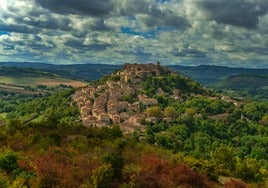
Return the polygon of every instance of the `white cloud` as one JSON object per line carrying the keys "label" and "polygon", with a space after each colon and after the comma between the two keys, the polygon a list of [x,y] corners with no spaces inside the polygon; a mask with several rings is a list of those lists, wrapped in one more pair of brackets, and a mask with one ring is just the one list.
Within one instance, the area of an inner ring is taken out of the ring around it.
{"label": "white cloud", "polygon": [[[107,0],[103,1],[95,0],[79,0],[74,3],[70,0],[63,1],[43,0],[0,0],[0,48],[1,60],[38,61],[65,63],[83,63],[87,62],[100,63],[113,63],[152,62],[159,61],[169,64],[183,63],[198,64],[202,63],[223,65],[252,66],[265,66],[268,58],[266,54],[268,50],[268,18],[267,14],[268,5],[267,1],[239,0],[235,1],[227,0],[225,5],[222,0],[171,0],[160,3],[155,0]],[[227,10],[228,14],[221,10],[221,6]]]}

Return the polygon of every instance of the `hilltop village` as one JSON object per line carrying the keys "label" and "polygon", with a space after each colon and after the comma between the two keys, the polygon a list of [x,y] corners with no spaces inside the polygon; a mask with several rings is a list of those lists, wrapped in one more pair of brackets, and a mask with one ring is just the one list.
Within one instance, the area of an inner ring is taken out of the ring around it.
{"label": "hilltop village", "polygon": [[[102,79],[102,81],[99,81],[76,91],[74,95],[74,99],[80,109],[83,125],[88,126],[96,126],[101,127],[113,124],[121,125],[121,129],[125,132],[130,132],[134,130],[134,128],[144,128],[141,123],[142,120],[151,121],[155,121],[154,117],[147,117],[145,111],[149,107],[158,105],[157,99],[148,96],[141,92],[143,89],[142,83],[148,78],[152,76],[165,76],[173,73],[166,67],[161,66],[158,64],[125,64],[122,70],[114,72],[112,75]],[[176,100],[181,100],[181,91],[177,89],[173,89],[170,97]],[[165,95],[165,93],[160,87],[158,90],[158,95]],[[229,102],[234,102],[227,98],[221,98]]]}
{"label": "hilltop village", "polygon": [[[122,71],[118,71],[112,74],[110,78],[104,83],[100,85],[90,85],[77,91],[74,96],[74,99],[81,110],[81,115],[84,126],[106,126],[110,124],[120,124],[127,125],[125,127],[139,127],[142,119],[146,118],[146,114],[142,110],[152,106],[157,105],[157,100],[146,95],[136,93],[143,88],[141,84],[147,78],[151,76],[158,76],[168,74],[171,72],[166,68],[159,65],[149,64],[125,64]],[[129,101],[131,97],[135,97],[137,100],[133,101]]]}

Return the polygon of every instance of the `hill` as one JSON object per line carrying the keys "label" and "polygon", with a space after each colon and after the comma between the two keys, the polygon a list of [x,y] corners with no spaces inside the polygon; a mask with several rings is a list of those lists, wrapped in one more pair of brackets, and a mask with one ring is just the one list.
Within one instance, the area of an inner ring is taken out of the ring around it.
{"label": "hill", "polygon": [[200,187],[204,188],[213,187],[267,187],[268,169],[268,102],[262,102],[239,100],[212,92],[193,80],[173,72],[166,67],[152,64],[126,64],[119,70],[94,82],[83,88],[62,90],[47,96],[34,99],[21,101],[6,116],[5,122],[0,121],[0,187],[21,187],[25,186],[32,187]]}
{"label": "hill", "polygon": [[219,82],[220,81],[226,79],[231,76],[240,75],[262,75],[267,76],[268,74],[268,69],[263,69],[243,68],[227,67],[217,66],[201,65],[196,67],[192,67],[180,66],[176,65],[174,66],[170,66],[171,69],[176,71],[193,79],[196,80],[201,83],[206,85]]}
{"label": "hill", "polygon": [[244,75],[239,75],[231,76],[225,79],[221,82],[216,85],[221,88],[236,89],[251,89],[249,88],[256,89],[261,88],[268,87],[268,76],[256,75],[246,75],[242,74]]}
{"label": "hill", "polygon": [[58,65],[42,63],[21,62],[2,62],[1,61],[0,66],[8,67],[13,66],[11,67],[28,68],[33,68],[59,75],[60,76],[71,79],[80,80],[91,81],[96,80],[100,78],[105,75],[109,74],[118,69],[122,67],[122,66],[113,65],[99,64],[82,64],[62,65]]}
{"label": "hill", "polygon": [[233,95],[241,96],[247,98],[252,98],[256,100],[268,100],[268,76],[256,75],[248,75],[242,74],[244,75],[239,75],[231,76],[217,83],[212,85],[212,87],[226,92],[228,90],[230,94],[230,90],[233,91]]}
{"label": "hill", "polygon": [[132,131],[135,127],[139,127],[142,119],[146,117],[145,111],[149,106],[163,105],[164,101],[179,99],[181,99],[194,94],[200,94],[205,95],[210,92],[201,86],[201,85],[194,81],[178,74],[171,72],[167,67],[163,67],[159,65],[149,64],[125,64],[122,70],[114,72],[109,76],[104,77],[85,88],[77,91],[75,95],[75,100],[80,108],[84,125],[103,126],[111,124],[123,124],[122,128]]}

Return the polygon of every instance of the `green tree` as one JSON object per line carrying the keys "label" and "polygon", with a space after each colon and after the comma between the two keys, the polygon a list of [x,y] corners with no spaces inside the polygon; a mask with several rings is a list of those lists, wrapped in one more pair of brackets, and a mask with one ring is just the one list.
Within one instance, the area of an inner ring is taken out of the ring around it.
{"label": "green tree", "polygon": [[219,168],[220,171],[227,173],[226,175],[231,175],[231,172],[233,172],[235,168],[236,162],[235,154],[233,149],[231,147],[225,146],[221,146],[215,150],[212,156],[213,159],[216,164]]}
{"label": "green tree", "polygon": [[256,160],[256,159],[251,158],[247,158],[243,160],[239,160],[236,166],[236,169],[235,174],[237,177],[242,179],[247,182],[258,182],[263,181],[263,175],[260,173],[261,163]]}
{"label": "green tree", "polygon": [[92,179],[94,188],[106,188],[110,187],[111,181],[112,183],[113,171],[111,165],[105,165],[93,170],[91,178]]}
{"label": "green tree", "polygon": [[192,116],[198,111],[194,108],[187,108],[185,111],[186,114]]}
{"label": "green tree", "polygon": [[261,124],[265,126],[268,126],[268,113],[264,115],[260,121],[260,125]]}
{"label": "green tree", "polygon": [[11,152],[7,151],[9,152],[5,152],[0,155],[0,169],[7,171],[9,173],[13,171],[18,168],[17,159],[17,155],[15,153]]}
{"label": "green tree", "polygon": [[145,135],[146,141],[150,143],[151,144],[153,144],[155,141],[155,135],[153,129],[149,127],[147,130]]}
{"label": "green tree", "polygon": [[146,110],[146,114],[150,117],[154,117],[158,119],[162,118],[162,111],[160,107],[158,106],[154,106],[152,107],[151,107]]}
{"label": "green tree", "polygon": [[103,158],[106,163],[111,164],[111,167],[113,171],[113,179],[120,179],[122,175],[122,170],[124,166],[125,162],[124,163],[124,158],[122,156],[122,152],[125,145],[125,142],[120,140],[116,144],[116,148],[111,152],[105,155],[104,158]]}
{"label": "green tree", "polygon": [[167,107],[166,107],[164,111],[164,115],[165,117],[169,117],[173,119],[177,117],[177,113],[174,107],[169,106]]}

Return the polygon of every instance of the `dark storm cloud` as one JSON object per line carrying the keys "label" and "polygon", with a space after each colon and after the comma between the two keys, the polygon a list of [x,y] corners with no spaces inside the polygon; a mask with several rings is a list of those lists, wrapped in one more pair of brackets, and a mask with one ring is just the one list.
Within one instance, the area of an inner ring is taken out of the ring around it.
{"label": "dark storm cloud", "polygon": [[101,31],[110,30],[112,29],[105,24],[105,20],[103,19],[95,19],[93,23],[90,27],[90,30],[97,31]]}
{"label": "dark storm cloud", "polygon": [[177,15],[170,11],[163,11],[158,8],[160,7],[153,6],[155,7],[151,7],[148,12],[147,11],[148,16],[142,19],[141,19],[147,27],[155,27],[164,26],[178,29],[183,30],[184,30],[191,26],[190,25],[186,18],[181,16]]}
{"label": "dark storm cloud", "polygon": [[87,49],[94,51],[103,51],[112,46],[111,44],[102,44],[94,43],[96,44],[87,45]]}
{"label": "dark storm cloud", "polygon": [[97,51],[101,51],[105,50],[113,45],[109,44],[101,44],[97,42],[91,43],[93,44],[86,45],[83,43],[85,42],[80,39],[71,39],[67,40],[64,44],[64,45],[75,49],[86,50]]}
{"label": "dark storm cloud", "polygon": [[170,27],[178,29],[183,30],[189,27],[190,25],[186,18],[184,16],[178,15],[175,13],[170,9],[165,9],[161,8],[161,5],[156,3],[150,3],[143,1],[140,1],[140,0],[132,4],[128,2],[128,6],[122,7],[122,11],[128,14],[142,14],[147,15],[144,17],[139,19],[148,27],[157,27],[161,26]]}
{"label": "dark storm cloud", "polygon": [[83,41],[80,39],[68,39],[65,43],[64,41],[64,45],[72,48],[79,49],[79,48],[82,49],[86,47],[83,45]]}
{"label": "dark storm cloud", "polygon": [[150,5],[151,6],[153,5],[150,2],[142,0],[121,0],[123,1],[117,0],[116,5],[116,10],[118,13],[119,14],[125,16],[133,16],[138,13],[142,13],[144,14],[148,13]]}
{"label": "dark storm cloud", "polygon": [[[160,10],[160,5],[155,2],[151,1],[152,2],[141,0],[131,0],[127,1],[125,0],[121,1],[117,0],[75,0],[75,4],[73,0],[35,0],[38,4],[47,9],[53,12],[64,15],[67,14],[88,15],[96,18],[96,17],[119,16],[135,17],[137,14],[141,14],[148,15],[147,18],[142,19],[142,20],[146,26],[150,27],[165,26],[177,28],[184,29],[189,26],[189,24],[186,18],[177,15],[171,11]],[[110,29],[100,20],[96,20],[99,22],[91,29],[96,30],[103,30]]]}
{"label": "dark storm cloud", "polygon": [[239,26],[247,28],[256,28],[258,24],[259,18],[259,16],[265,15],[268,11],[268,1],[266,0],[253,1],[241,0],[204,0],[195,2],[200,6],[210,19],[212,19],[218,22],[235,26]]}
{"label": "dark storm cloud", "polygon": [[120,54],[126,56],[133,56],[137,57],[138,56],[142,56],[143,58],[147,58],[151,56],[152,54],[148,52],[146,52],[146,50],[142,47],[137,47],[135,48],[130,51],[123,50],[119,51],[116,51]]}
{"label": "dark storm cloud", "polygon": [[196,50],[191,50],[185,49],[187,50],[180,50],[182,51],[174,49],[171,53],[173,56],[180,57],[186,57],[201,58],[206,58],[207,56],[205,52],[203,52]]}
{"label": "dark storm cloud", "polygon": [[46,46],[42,44],[37,43],[33,43],[35,44],[27,45],[31,47],[31,49],[44,52],[49,52],[53,50],[55,48],[51,46]]}
{"label": "dark storm cloud", "polygon": [[[49,44],[51,45],[45,45],[41,37],[35,35],[31,35],[29,38],[28,34],[20,34],[20,36],[12,39],[10,38],[5,38],[5,39],[1,41],[1,45],[7,50],[11,50],[12,49],[21,52],[27,49],[27,50],[29,49],[37,51],[40,51],[40,53],[51,51],[56,46],[51,43]],[[31,40],[28,39],[31,38]],[[14,37],[14,34],[13,35]]]}
{"label": "dark storm cloud", "polygon": [[70,14],[87,15],[99,17],[100,16],[107,16],[112,11],[114,7],[113,3],[109,0],[59,0],[35,0],[36,4],[37,3],[44,8],[51,10],[53,12],[61,14]]}
{"label": "dark storm cloud", "polygon": [[70,23],[71,23],[70,19],[66,17],[62,18],[57,18],[50,15],[44,15],[45,19],[46,17],[45,21],[37,19],[35,19],[32,17],[26,17],[26,19],[21,17],[15,17],[14,19],[16,23],[22,23],[26,25],[31,26],[38,28],[42,28],[47,29],[56,30],[58,29],[64,31],[69,31],[73,28],[70,27]]}
{"label": "dark storm cloud", "polygon": [[150,16],[146,18],[143,19],[144,25],[145,23],[147,27],[157,27],[161,26],[164,27],[164,26],[178,29],[183,30],[184,30],[191,26],[190,25],[188,21],[184,18],[179,16],[173,15],[167,15],[169,16],[163,15],[164,16],[159,15],[156,17]]}
{"label": "dark storm cloud", "polygon": [[[38,9],[34,9],[27,12],[23,12],[23,16],[22,16],[20,11],[26,11],[24,10],[20,10],[20,9],[9,6],[8,8],[8,12],[2,12],[1,14],[0,21],[0,25],[1,25],[0,29],[3,30],[10,32],[25,33],[38,33],[42,31],[42,29],[59,30],[66,31],[70,31],[71,29],[70,25],[71,21],[70,18],[66,17],[61,17],[50,14],[46,11]],[[7,20],[12,20],[11,23],[6,21]],[[1,20],[2,17],[2,22]]]}
{"label": "dark storm cloud", "polygon": [[41,31],[41,30],[37,28],[33,28],[25,25],[9,24],[1,23],[0,21],[0,30],[2,31],[9,32],[24,33],[37,33]]}
{"label": "dark storm cloud", "polygon": [[264,48],[258,47],[247,47],[243,50],[247,53],[255,53],[259,55],[267,55],[268,49],[268,47]]}

